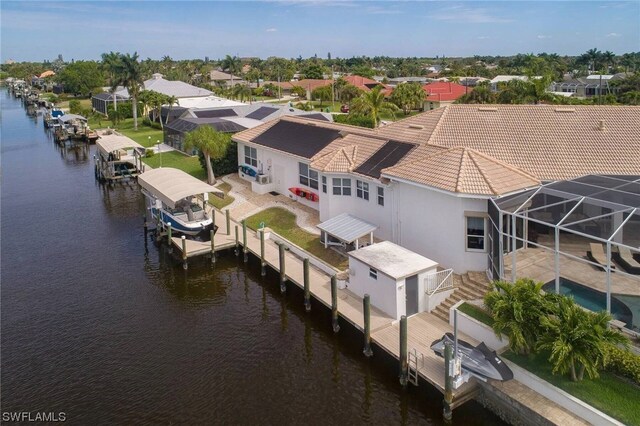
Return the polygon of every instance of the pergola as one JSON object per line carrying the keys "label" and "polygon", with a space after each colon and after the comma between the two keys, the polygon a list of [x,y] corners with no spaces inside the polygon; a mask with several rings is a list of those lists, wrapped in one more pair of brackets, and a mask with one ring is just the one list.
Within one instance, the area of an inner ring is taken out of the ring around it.
{"label": "pergola", "polygon": [[[576,275],[590,286],[606,292],[606,309],[611,313],[611,293],[640,296],[640,274],[626,263],[620,256],[631,256],[630,263],[640,261],[640,176],[588,175],[573,180],[553,182],[519,194],[493,199],[489,202],[489,270],[494,279],[508,279],[515,281],[521,268],[524,276],[528,271],[545,271],[544,277],[552,277],[555,281],[555,292],[560,292],[561,275],[582,269]],[[543,269],[552,261],[553,271]],[[537,259],[525,253],[536,252]],[[510,275],[506,271],[506,266],[510,266]]]}
{"label": "pergola", "polygon": [[[328,220],[316,226],[324,233],[324,237],[323,241],[326,249],[330,245],[343,245],[350,244],[355,242],[356,249],[358,248],[360,239],[369,236],[369,244],[373,244],[373,232],[379,227],[347,213],[343,213]],[[329,242],[329,235],[339,241],[339,243]]]}

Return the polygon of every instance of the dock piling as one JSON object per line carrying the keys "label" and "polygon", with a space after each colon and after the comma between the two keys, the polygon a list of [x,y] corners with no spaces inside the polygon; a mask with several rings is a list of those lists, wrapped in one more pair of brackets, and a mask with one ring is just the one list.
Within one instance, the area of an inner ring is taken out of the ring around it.
{"label": "dock piling", "polygon": [[265,243],[264,228],[259,231],[260,233],[260,254],[261,272],[261,276],[265,276],[266,274],[266,270],[265,265],[266,267],[265,256]]}
{"label": "dock piling", "polygon": [[229,209],[226,209],[225,211],[226,219],[227,235],[230,235],[231,231],[230,224],[230,214]]}
{"label": "dock piling", "polygon": [[285,260],[285,247],[283,243],[278,243],[279,253],[279,258],[280,280],[280,290],[283,294],[286,290],[286,283]]}
{"label": "dock piling", "polygon": [[331,278],[331,289],[332,311],[332,326],[334,333],[339,332],[340,328],[338,321],[338,307],[337,280],[337,276],[334,274]]}
{"label": "dock piling", "polygon": [[170,254],[173,250],[172,245],[172,226],[170,222],[167,225],[167,241],[169,248],[169,250]]}
{"label": "dock piling", "polygon": [[243,240],[242,244],[243,246],[243,260],[245,263],[248,261],[248,257],[247,236],[247,232],[246,221],[242,219],[242,232]]}
{"label": "dock piling", "polygon": [[400,354],[399,360],[400,368],[400,373],[399,377],[400,383],[403,387],[406,387],[408,380],[408,335],[407,318],[404,314],[400,320],[400,346],[399,350]]}
{"label": "dock piling", "polygon": [[186,237],[183,235],[181,238],[182,246],[182,250],[183,268],[186,270],[188,268],[187,259]]}
{"label": "dock piling", "polygon": [[148,231],[148,226],[147,217],[145,214],[143,217],[143,223],[145,235],[145,237]]}
{"label": "dock piling", "polygon": [[451,405],[453,401],[453,377],[452,370],[454,358],[454,351],[451,342],[446,341],[445,344],[444,356],[445,360],[445,385],[443,415],[445,422],[450,423],[452,419],[452,412]]}
{"label": "dock piling", "polygon": [[211,262],[214,263],[216,262],[215,245],[215,233],[214,229],[211,229],[210,231],[211,251]]}
{"label": "dock piling", "polygon": [[374,354],[371,349],[371,339],[370,332],[371,334],[370,319],[370,295],[365,293],[363,301],[364,325],[364,347],[363,352],[366,357],[370,357]]}
{"label": "dock piling", "polygon": [[310,297],[310,293],[309,270],[309,258],[305,258],[303,261],[303,270],[304,292],[304,301],[305,311],[308,312],[311,310]]}
{"label": "dock piling", "polygon": [[237,257],[239,254],[239,232],[238,227],[239,226],[235,225],[235,248],[234,252]]}

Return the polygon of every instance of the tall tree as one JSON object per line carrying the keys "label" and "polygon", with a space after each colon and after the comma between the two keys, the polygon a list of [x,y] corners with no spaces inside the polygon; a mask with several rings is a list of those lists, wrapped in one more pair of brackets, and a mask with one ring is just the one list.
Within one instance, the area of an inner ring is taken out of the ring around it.
{"label": "tall tree", "polygon": [[137,111],[138,103],[138,96],[141,90],[144,82],[140,64],[137,52],[131,55],[129,53],[120,55],[120,60],[116,69],[117,70],[114,83],[126,87],[132,100],[132,110],[134,122],[134,130],[138,129]]}
{"label": "tall tree", "polygon": [[178,100],[177,97],[173,96],[167,96],[166,99],[167,104],[169,107],[165,121],[165,124],[168,124],[169,118],[171,114],[173,106],[173,105],[178,104]]}
{"label": "tall tree", "polygon": [[234,74],[240,73],[242,66],[240,58],[234,56],[226,55],[225,59],[222,60],[221,65],[223,71],[231,73],[231,86],[233,86],[233,82]]}
{"label": "tall tree", "polygon": [[109,84],[111,89],[114,111],[117,111],[117,98],[116,94],[117,86],[118,85],[114,86],[115,77],[118,71],[118,65],[121,58],[121,53],[117,52],[110,51],[109,53],[104,53],[101,55],[104,68],[106,69],[109,76]]}
{"label": "tall tree", "polygon": [[330,101],[332,98],[332,89],[330,85],[319,87],[312,91],[311,96],[311,100],[319,100],[320,102],[319,106],[322,107],[323,101]]}
{"label": "tall tree", "polygon": [[97,88],[103,86],[105,82],[104,77],[97,62],[90,61],[77,61],[66,66],[56,77],[65,87],[65,91],[69,93],[87,95]]}
{"label": "tall tree", "polygon": [[195,130],[188,133],[185,138],[185,149],[189,149],[195,148],[204,154],[207,171],[207,182],[214,185],[216,181],[211,162],[212,159],[220,159],[226,154],[228,145],[230,142],[230,135],[219,132],[209,125],[202,125]]}
{"label": "tall tree", "polygon": [[377,86],[369,92],[365,92],[359,97],[353,100],[352,105],[354,112],[369,116],[374,122],[374,127],[378,127],[380,120],[380,112],[388,112],[393,114],[399,110],[397,106],[394,104],[385,100],[384,95],[381,90],[382,86]]}
{"label": "tall tree", "polygon": [[405,83],[397,86],[394,90],[390,98],[390,101],[403,110],[404,114],[408,115],[412,109],[421,109],[426,96],[424,89],[419,84],[411,83]]}

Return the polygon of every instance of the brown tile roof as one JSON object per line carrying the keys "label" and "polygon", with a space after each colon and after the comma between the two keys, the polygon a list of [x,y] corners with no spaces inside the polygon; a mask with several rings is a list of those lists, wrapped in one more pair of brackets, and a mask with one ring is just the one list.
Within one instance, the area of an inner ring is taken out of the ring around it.
{"label": "brown tile roof", "polygon": [[447,108],[439,108],[431,111],[406,118],[377,129],[377,133],[381,136],[396,140],[407,141],[418,143],[424,143],[428,141],[431,135],[438,125],[442,116],[447,110]]}
{"label": "brown tile roof", "polygon": [[[442,109],[437,125],[433,122],[438,110],[422,114],[391,124],[380,130],[380,133],[391,134],[400,132],[421,142],[447,147],[468,147],[529,172],[541,180],[569,179],[588,174],[640,174],[640,106],[565,106],[543,105],[450,105]],[[413,134],[407,124],[423,125],[424,129],[417,134]],[[604,129],[598,128],[602,120]]]}
{"label": "brown tile roof", "polygon": [[400,178],[456,193],[484,195],[501,195],[527,188],[538,186],[541,182],[530,174],[471,149],[460,147],[441,151],[426,157],[412,161],[406,161],[382,171],[383,176]]}

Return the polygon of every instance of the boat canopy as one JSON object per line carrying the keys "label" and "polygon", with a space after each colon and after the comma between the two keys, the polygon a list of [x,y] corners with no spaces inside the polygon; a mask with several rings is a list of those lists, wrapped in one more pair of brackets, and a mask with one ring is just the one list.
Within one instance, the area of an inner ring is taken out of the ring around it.
{"label": "boat canopy", "polygon": [[160,200],[170,208],[175,208],[175,204],[182,199],[204,193],[223,193],[222,191],[180,170],[173,168],[157,168],[146,172],[138,176],[138,181],[141,187]]}
{"label": "boat canopy", "polygon": [[74,114],[66,114],[62,116],[57,117],[59,121],[64,123],[68,121],[75,120],[85,121],[86,123],[87,119],[86,118],[80,115]]}
{"label": "boat canopy", "polygon": [[107,134],[102,134],[101,139],[96,142],[96,144],[101,154],[107,156],[109,153],[123,149],[139,148],[144,149],[144,147],[138,143],[131,139],[125,136],[117,134],[105,135]]}

